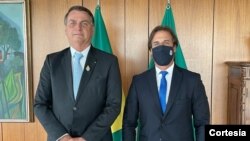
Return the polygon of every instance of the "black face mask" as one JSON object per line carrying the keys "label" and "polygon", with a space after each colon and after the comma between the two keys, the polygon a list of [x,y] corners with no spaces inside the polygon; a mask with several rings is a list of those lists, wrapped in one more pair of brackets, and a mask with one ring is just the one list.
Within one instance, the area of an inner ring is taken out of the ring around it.
{"label": "black face mask", "polygon": [[163,45],[159,45],[161,46],[158,46],[152,49],[153,58],[156,63],[161,66],[165,66],[169,64],[172,60],[174,56],[174,47],[167,46]]}

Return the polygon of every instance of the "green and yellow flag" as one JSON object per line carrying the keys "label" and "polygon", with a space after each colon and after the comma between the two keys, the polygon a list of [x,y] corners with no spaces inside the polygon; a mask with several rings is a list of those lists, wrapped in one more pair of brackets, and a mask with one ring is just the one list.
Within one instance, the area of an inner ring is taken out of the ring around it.
{"label": "green and yellow flag", "polygon": [[[106,29],[105,24],[102,17],[100,5],[98,4],[96,7],[94,16],[95,24],[95,29],[92,41],[93,46],[99,49],[108,53],[112,54],[112,50],[108,36]],[[112,128],[113,141],[122,141],[122,125],[123,111],[125,103],[125,97],[123,92],[122,94],[122,103],[120,115],[117,118],[113,124],[111,128]]]}

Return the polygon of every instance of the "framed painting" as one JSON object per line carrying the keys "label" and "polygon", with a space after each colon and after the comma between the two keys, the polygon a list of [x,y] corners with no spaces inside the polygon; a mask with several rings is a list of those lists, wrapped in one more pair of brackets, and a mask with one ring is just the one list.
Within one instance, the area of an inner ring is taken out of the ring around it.
{"label": "framed painting", "polygon": [[0,3],[0,122],[29,122],[33,120],[32,106],[32,73],[31,50],[30,27],[30,13],[29,0],[1,0]]}

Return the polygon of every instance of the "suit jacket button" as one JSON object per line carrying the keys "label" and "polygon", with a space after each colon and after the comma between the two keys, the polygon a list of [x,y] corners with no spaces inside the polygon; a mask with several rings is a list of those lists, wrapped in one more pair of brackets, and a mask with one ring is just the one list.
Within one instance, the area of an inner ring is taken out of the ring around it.
{"label": "suit jacket button", "polygon": [[78,109],[75,107],[73,107],[73,110],[76,111]]}

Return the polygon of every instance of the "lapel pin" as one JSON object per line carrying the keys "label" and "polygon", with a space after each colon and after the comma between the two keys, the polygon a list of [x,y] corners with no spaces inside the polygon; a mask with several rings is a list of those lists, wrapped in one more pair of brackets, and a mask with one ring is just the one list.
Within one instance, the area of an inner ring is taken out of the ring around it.
{"label": "lapel pin", "polygon": [[86,71],[90,71],[90,69],[89,65],[87,65],[86,70]]}

